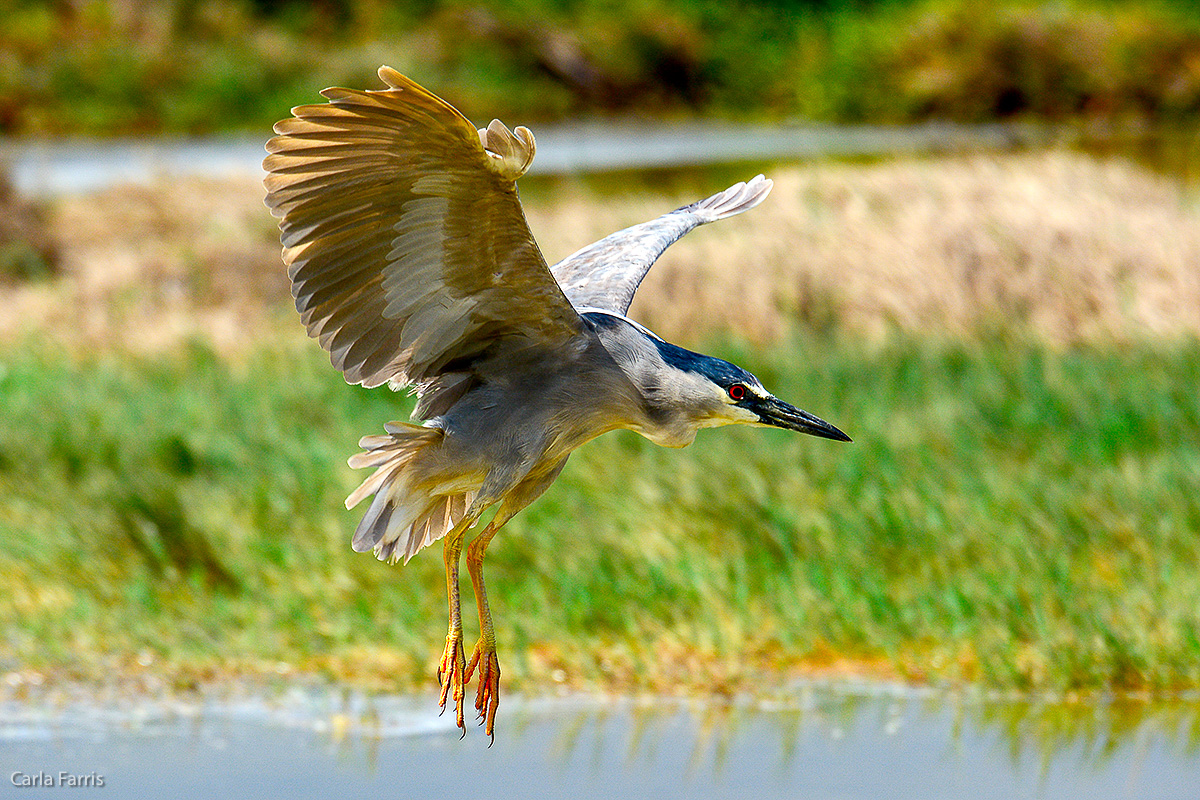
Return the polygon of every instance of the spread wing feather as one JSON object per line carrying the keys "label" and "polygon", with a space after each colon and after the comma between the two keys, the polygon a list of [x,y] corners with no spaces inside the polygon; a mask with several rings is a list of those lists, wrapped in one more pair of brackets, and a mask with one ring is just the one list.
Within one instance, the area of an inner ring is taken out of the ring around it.
{"label": "spread wing feather", "polygon": [[349,382],[371,387],[387,383],[437,389],[441,372],[453,362],[453,385],[473,358],[502,356],[505,348],[558,347],[581,334],[583,324],[550,273],[524,219],[514,182],[528,168],[535,151],[532,135],[524,127],[511,132],[497,121],[478,132],[456,109],[391,68],[378,70],[387,89],[368,91],[333,88],[322,91],[329,103],[296,107],[292,117],[277,124],[264,161],[267,206],[280,221],[282,250],[297,307],[310,336],[316,338]]}
{"label": "spread wing feather", "polygon": [[614,233],[580,250],[551,267],[552,274],[575,308],[598,308],[624,315],[646,273],[668,246],[699,225],[739,214],[759,204],[771,190],[773,182],[760,174],[748,182],[736,184],[722,192],[654,219]]}

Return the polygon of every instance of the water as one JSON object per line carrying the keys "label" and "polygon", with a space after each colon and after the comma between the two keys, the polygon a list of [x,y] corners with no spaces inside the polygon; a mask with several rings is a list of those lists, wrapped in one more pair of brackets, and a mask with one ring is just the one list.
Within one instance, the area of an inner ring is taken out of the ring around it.
{"label": "water", "polygon": [[[785,798],[922,798],[1130,798],[1195,800],[1200,794],[1200,705],[1194,702],[1079,705],[962,697],[883,686],[839,687],[803,686],[784,697],[769,701],[679,702],[579,697],[544,700],[505,699],[493,748],[476,728],[462,741],[448,718],[436,716],[433,697],[397,698],[295,691],[273,700],[208,701],[196,704],[128,702],[119,705],[9,703],[0,707],[0,761],[8,795],[17,798],[101,797],[294,798],[339,796],[538,798]],[[60,771],[104,786],[13,786],[13,781],[59,780]]]}
{"label": "water", "polygon": [[[1011,148],[1028,142],[1035,134],[1031,129],[999,124],[968,126],[933,124],[900,127],[788,125],[775,126],[690,123],[671,125],[604,123],[547,124],[536,128],[538,152],[530,174],[550,175],[785,159],[799,157],[880,155],[904,152],[936,152]],[[29,141],[0,143],[0,164],[7,164],[14,187],[23,194],[37,196],[93,191],[117,184],[142,183],[177,175],[227,176],[260,174],[268,132],[260,136],[243,138]]]}

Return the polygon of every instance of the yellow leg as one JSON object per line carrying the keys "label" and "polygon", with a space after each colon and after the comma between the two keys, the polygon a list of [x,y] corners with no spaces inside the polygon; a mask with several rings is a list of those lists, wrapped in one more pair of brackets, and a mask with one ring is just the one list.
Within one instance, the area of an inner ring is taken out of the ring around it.
{"label": "yellow leg", "polygon": [[499,688],[500,670],[498,662],[494,629],[487,600],[482,571],[482,562],[488,545],[499,527],[494,519],[469,545],[467,551],[467,564],[476,597],[480,624],[480,637],[474,649],[472,659],[467,667],[465,681],[469,682],[477,665],[480,671],[475,706],[480,724],[486,724],[485,733],[494,740],[494,721],[499,702]]}
{"label": "yellow leg", "polygon": [[459,560],[465,526],[457,527],[448,533],[444,541],[444,556],[449,607],[449,628],[445,647],[438,671],[438,678],[441,686],[440,704],[443,714],[448,700],[452,695],[455,704],[456,724],[465,733],[463,704],[466,680],[464,676],[465,657],[460,606],[459,573]]}

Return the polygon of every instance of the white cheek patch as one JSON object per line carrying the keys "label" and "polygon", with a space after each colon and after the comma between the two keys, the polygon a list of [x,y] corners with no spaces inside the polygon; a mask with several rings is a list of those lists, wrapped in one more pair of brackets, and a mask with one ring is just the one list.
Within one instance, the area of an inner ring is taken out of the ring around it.
{"label": "white cheek patch", "polygon": [[730,409],[734,421],[742,423],[757,423],[761,420],[758,414],[747,409],[737,406],[732,406]]}
{"label": "white cheek patch", "polygon": [[724,404],[719,413],[703,420],[699,423],[699,427],[703,428],[718,427],[733,424],[759,424],[760,420],[757,414],[746,409],[732,404]]}

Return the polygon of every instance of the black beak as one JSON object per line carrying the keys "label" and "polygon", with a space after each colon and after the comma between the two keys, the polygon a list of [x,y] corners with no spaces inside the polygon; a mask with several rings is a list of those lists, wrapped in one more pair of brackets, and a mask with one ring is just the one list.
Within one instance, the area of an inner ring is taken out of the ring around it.
{"label": "black beak", "polygon": [[836,427],[805,411],[799,409],[774,397],[756,400],[751,408],[759,415],[761,423],[837,441],[851,442],[851,438]]}

